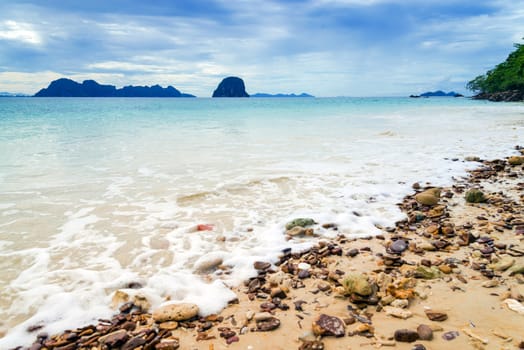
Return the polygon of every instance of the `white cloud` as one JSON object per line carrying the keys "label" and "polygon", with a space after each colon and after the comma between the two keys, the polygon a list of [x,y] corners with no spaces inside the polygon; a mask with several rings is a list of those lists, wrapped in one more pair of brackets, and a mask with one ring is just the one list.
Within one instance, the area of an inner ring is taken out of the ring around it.
{"label": "white cloud", "polygon": [[34,29],[32,25],[28,23],[18,22],[12,20],[8,20],[0,23],[0,39],[18,41],[29,44],[36,45],[40,45],[43,41],[41,35]]}

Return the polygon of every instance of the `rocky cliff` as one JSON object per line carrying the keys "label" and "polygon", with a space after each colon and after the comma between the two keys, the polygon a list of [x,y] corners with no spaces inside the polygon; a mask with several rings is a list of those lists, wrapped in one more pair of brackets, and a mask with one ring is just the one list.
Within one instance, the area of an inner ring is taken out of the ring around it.
{"label": "rocky cliff", "polygon": [[237,77],[228,77],[223,79],[213,93],[212,97],[249,97],[249,94],[245,91],[245,87],[244,83],[242,79]]}
{"label": "rocky cliff", "polygon": [[150,86],[128,86],[118,89],[112,85],[102,85],[93,80],[86,80],[81,84],[70,79],[62,78],[50,83],[48,87],[41,90],[33,96],[38,97],[195,97],[192,95],[183,93],[171,86],[164,88],[158,85]]}

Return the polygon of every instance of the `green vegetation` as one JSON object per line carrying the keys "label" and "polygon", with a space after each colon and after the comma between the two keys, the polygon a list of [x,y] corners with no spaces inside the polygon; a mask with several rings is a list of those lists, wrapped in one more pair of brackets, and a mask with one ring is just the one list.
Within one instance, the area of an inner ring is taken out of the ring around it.
{"label": "green vegetation", "polygon": [[515,44],[516,50],[511,53],[505,61],[483,75],[478,76],[474,79],[467,83],[466,87],[471,90],[482,93],[493,93],[511,90],[517,90],[524,91],[524,45],[520,44]]}

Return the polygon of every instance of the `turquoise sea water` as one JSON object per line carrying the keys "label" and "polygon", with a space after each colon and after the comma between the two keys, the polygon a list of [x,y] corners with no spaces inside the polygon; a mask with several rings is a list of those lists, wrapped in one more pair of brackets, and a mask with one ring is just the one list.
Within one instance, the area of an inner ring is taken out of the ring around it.
{"label": "turquoise sea water", "polygon": [[[461,161],[467,156],[494,158],[509,155],[516,144],[524,144],[524,104],[500,104],[457,98],[410,99],[406,98],[228,99],[150,99],[0,98],[0,271],[0,349],[32,341],[25,329],[30,325],[43,324],[51,333],[110,315],[112,294],[132,282],[140,282],[143,288],[126,292],[145,295],[155,307],[166,298],[197,302],[204,312],[218,312],[233,295],[227,287],[253,275],[252,261],[276,259],[281,248],[299,249],[313,243],[312,238],[286,241],[282,231],[286,221],[298,216],[311,216],[319,222],[335,222],[345,235],[370,235],[402,218],[396,205],[416,181],[445,186],[477,164]],[[215,260],[231,267],[230,275],[203,268]],[[212,224],[213,231],[196,231],[197,224]],[[319,229],[320,236],[330,237],[335,233]]]}

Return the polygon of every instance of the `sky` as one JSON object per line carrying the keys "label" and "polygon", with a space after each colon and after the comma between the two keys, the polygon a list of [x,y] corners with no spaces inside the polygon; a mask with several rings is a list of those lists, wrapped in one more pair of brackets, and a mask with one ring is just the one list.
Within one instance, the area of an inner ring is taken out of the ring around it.
{"label": "sky", "polygon": [[57,78],[67,77],[80,82],[89,79],[119,87],[127,85],[171,85],[182,91],[201,97],[209,97],[220,81],[226,76],[239,76],[245,81],[247,93],[308,93],[319,96],[400,96],[441,89],[470,94],[464,87],[467,82],[503,61],[514,48],[512,44],[524,42],[524,0],[265,0],[261,1],[231,0],[0,0],[0,91],[33,94]]}

